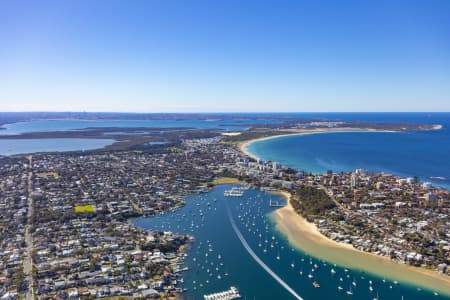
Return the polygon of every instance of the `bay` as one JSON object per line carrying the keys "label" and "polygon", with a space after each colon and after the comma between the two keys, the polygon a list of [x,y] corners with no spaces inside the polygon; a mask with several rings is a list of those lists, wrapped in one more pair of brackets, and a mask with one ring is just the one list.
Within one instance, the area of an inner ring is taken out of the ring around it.
{"label": "bay", "polygon": [[74,120],[68,119],[46,120],[38,120],[5,124],[0,127],[0,135],[10,135],[34,132],[41,132],[64,131],[78,130],[88,128],[142,128],[146,127],[151,128],[176,128],[181,127],[185,128],[206,129],[217,129],[226,131],[245,130],[252,124],[273,124],[281,121],[268,118],[263,120],[233,119],[188,120]]}
{"label": "bay", "polygon": [[[418,290],[418,286],[411,285],[401,281],[397,285],[391,280],[354,269],[347,270],[343,267],[315,258],[299,249],[294,248],[278,230],[271,217],[274,208],[269,206],[269,200],[284,202],[285,200],[282,196],[251,189],[245,192],[242,198],[224,197],[223,192],[233,186],[223,185],[214,188],[210,193],[186,197],[186,206],[178,210],[153,217],[137,219],[133,222],[138,227],[149,230],[181,232],[194,236],[195,240],[190,246],[187,252],[188,256],[184,265],[190,269],[183,274],[184,286],[188,291],[182,294],[184,299],[203,299],[204,294],[225,290],[235,285],[240,291],[244,299],[297,299],[261,267],[249,253],[239,239],[231,224],[234,221],[246,242],[255,254],[275,273],[300,296],[304,299],[349,299],[346,291],[352,289],[353,299],[372,299],[379,293],[379,299],[421,299],[446,299],[446,296],[434,296],[433,292],[425,289]],[[321,287],[315,289],[312,284],[313,280],[317,281]],[[369,291],[369,286],[373,286],[373,291]],[[310,273],[314,279],[307,278]],[[341,292],[337,286],[342,286]]]}
{"label": "bay", "polygon": [[113,139],[94,139],[72,138],[44,138],[40,139],[0,139],[0,155],[7,155],[24,154],[40,152],[50,152],[57,151],[55,152],[84,150],[91,150],[104,147],[115,142]]}
{"label": "bay", "polygon": [[422,181],[431,182],[435,185],[450,189],[450,160],[448,156],[450,152],[450,132],[447,128],[450,123],[450,119],[446,121],[444,129],[435,131],[389,132],[351,132],[296,135],[258,141],[248,145],[247,150],[256,156],[266,160],[276,161],[300,170],[316,173],[323,173],[330,169],[335,172],[350,171],[360,168],[373,172],[385,172],[404,177],[419,176]]}

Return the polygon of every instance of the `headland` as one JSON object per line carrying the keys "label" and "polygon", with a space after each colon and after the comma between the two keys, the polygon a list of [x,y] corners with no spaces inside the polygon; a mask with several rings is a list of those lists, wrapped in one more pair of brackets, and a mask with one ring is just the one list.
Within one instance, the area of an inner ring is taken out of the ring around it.
{"label": "headland", "polygon": [[337,242],[323,235],[314,224],[309,222],[295,211],[290,202],[291,195],[283,191],[281,192],[287,199],[287,205],[273,212],[271,218],[275,221],[277,229],[284,235],[293,246],[315,257],[326,260],[341,266],[356,269],[374,274],[384,278],[422,286],[427,286],[429,289],[450,295],[450,277],[439,274],[431,270],[427,270],[422,268],[417,268],[397,263],[385,257],[361,251],[348,244]]}

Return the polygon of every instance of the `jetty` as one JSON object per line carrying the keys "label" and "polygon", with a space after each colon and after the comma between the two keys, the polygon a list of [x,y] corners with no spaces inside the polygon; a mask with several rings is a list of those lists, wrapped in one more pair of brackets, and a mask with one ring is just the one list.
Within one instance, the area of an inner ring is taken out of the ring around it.
{"label": "jetty", "polygon": [[224,194],[225,197],[242,197],[245,189],[238,187],[233,187],[232,189],[228,190],[225,191]]}
{"label": "jetty", "polygon": [[270,198],[269,205],[271,207],[283,207],[286,205],[280,201],[275,201],[271,199]]}
{"label": "jetty", "polygon": [[207,295],[204,295],[204,300],[228,300],[237,299],[241,298],[241,297],[237,288],[232,286],[231,286],[229,290],[221,292],[211,294]]}

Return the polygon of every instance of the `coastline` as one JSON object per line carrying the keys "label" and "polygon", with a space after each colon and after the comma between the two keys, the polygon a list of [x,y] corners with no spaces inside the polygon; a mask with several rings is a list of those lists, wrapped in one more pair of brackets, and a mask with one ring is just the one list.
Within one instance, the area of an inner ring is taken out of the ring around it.
{"label": "coastline", "polygon": [[307,222],[305,218],[296,213],[290,203],[290,193],[283,191],[278,192],[288,199],[288,204],[284,207],[274,211],[271,216],[276,223],[276,227],[288,240],[293,246],[320,259],[323,259],[344,267],[353,268],[393,280],[397,280],[401,283],[406,283],[424,287],[450,296],[450,277],[438,273],[430,270],[409,266],[392,261],[388,258],[371,253],[364,252],[354,248],[353,245],[336,242],[323,235],[314,224]]}
{"label": "coastline", "polygon": [[397,132],[399,131],[387,130],[366,129],[362,128],[323,128],[325,129],[301,130],[292,130],[291,133],[286,133],[270,136],[252,139],[248,140],[238,143],[238,147],[241,152],[250,157],[258,161],[259,157],[252,153],[247,149],[249,145],[255,142],[273,139],[290,136],[307,135],[312,134],[335,133],[342,133],[365,132]]}
{"label": "coastline", "polygon": [[[271,215],[278,231],[295,247],[320,259],[323,259],[341,266],[356,269],[373,274],[380,277],[418,286],[450,296],[450,277],[438,273],[432,270],[423,268],[410,266],[393,261],[386,257],[372,253],[362,251],[355,248],[351,245],[337,242],[327,237],[320,232],[315,224],[309,222],[300,215],[296,213],[290,203],[290,193],[283,191],[276,191],[280,194],[286,197],[288,203],[285,207],[275,210]],[[256,160],[259,158],[248,150],[248,146],[255,142],[288,136],[312,134],[343,132],[398,132],[396,131],[381,130],[369,129],[341,128],[337,129],[297,130],[290,133],[258,138],[245,141],[238,144],[239,150],[246,155]],[[442,129],[440,127],[433,130]]]}

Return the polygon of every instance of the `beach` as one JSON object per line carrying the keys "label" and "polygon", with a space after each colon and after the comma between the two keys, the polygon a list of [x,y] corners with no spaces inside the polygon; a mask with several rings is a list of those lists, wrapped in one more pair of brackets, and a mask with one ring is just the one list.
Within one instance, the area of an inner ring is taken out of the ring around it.
{"label": "beach", "polygon": [[[336,242],[321,234],[315,225],[306,221],[303,217],[296,213],[289,202],[286,206],[273,212],[271,216],[276,223],[276,227],[288,240],[293,246],[313,256],[341,266],[356,269],[373,274],[377,275],[383,278],[399,281],[400,284],[408,283],[429,288],[431,290],[450,295],[450,278],[433,271],[409,266],[394,262],[387,258],[355,249],[352,245]],[[290,194],[285,192],[280,192],[288,199],[290,199]]]}
{"label": "beach", "polygon": [[[280,191],[288,200],[288,205],[275,211],[271,215],[272,220],[275,222],[277,230],[288,239],[291,245],[313,256],[341,266],[359,270],[373,274],[391,281],[395,280],[402,284],[411,284],[427,288],[434,291],[448,295],[450,295],[450,277],[424,268],[413,267],[392,261],[386,257],[367,252],[360,251],[349,244],[340,243],[328,238],[319,231],[317,227],[295,212],[289,201],[291,195],[285,191]],[[249,140],[239,144],[240,151],[257,160],[259,158],[247,149],[250,144],[257,141],[272,139],[287,136],[313,134],[335,132],[378,132],[378,130],[366,129],[353,129],[342,128],[338,129],[331,129],[308,131],[293,131],[292,134],[283,134]]]}
{"label": "beach", "polygon": [[396,132],[389,130],[380,130],[360,128],[322,128],[324,129],[300,130],[296,129],[292,130],[286,130],[283,132],[290,131],[290,133],[285,133],[271,136],[252,139],[244,141],[239,143],[238,146],[241,152],[252,158],[256,160],[259,159],[257,156],[252,153],[247,149],[249,145],[255,142],[283,137],[301,135],[315,134],[326,133],[336,133],[367,132]]}

